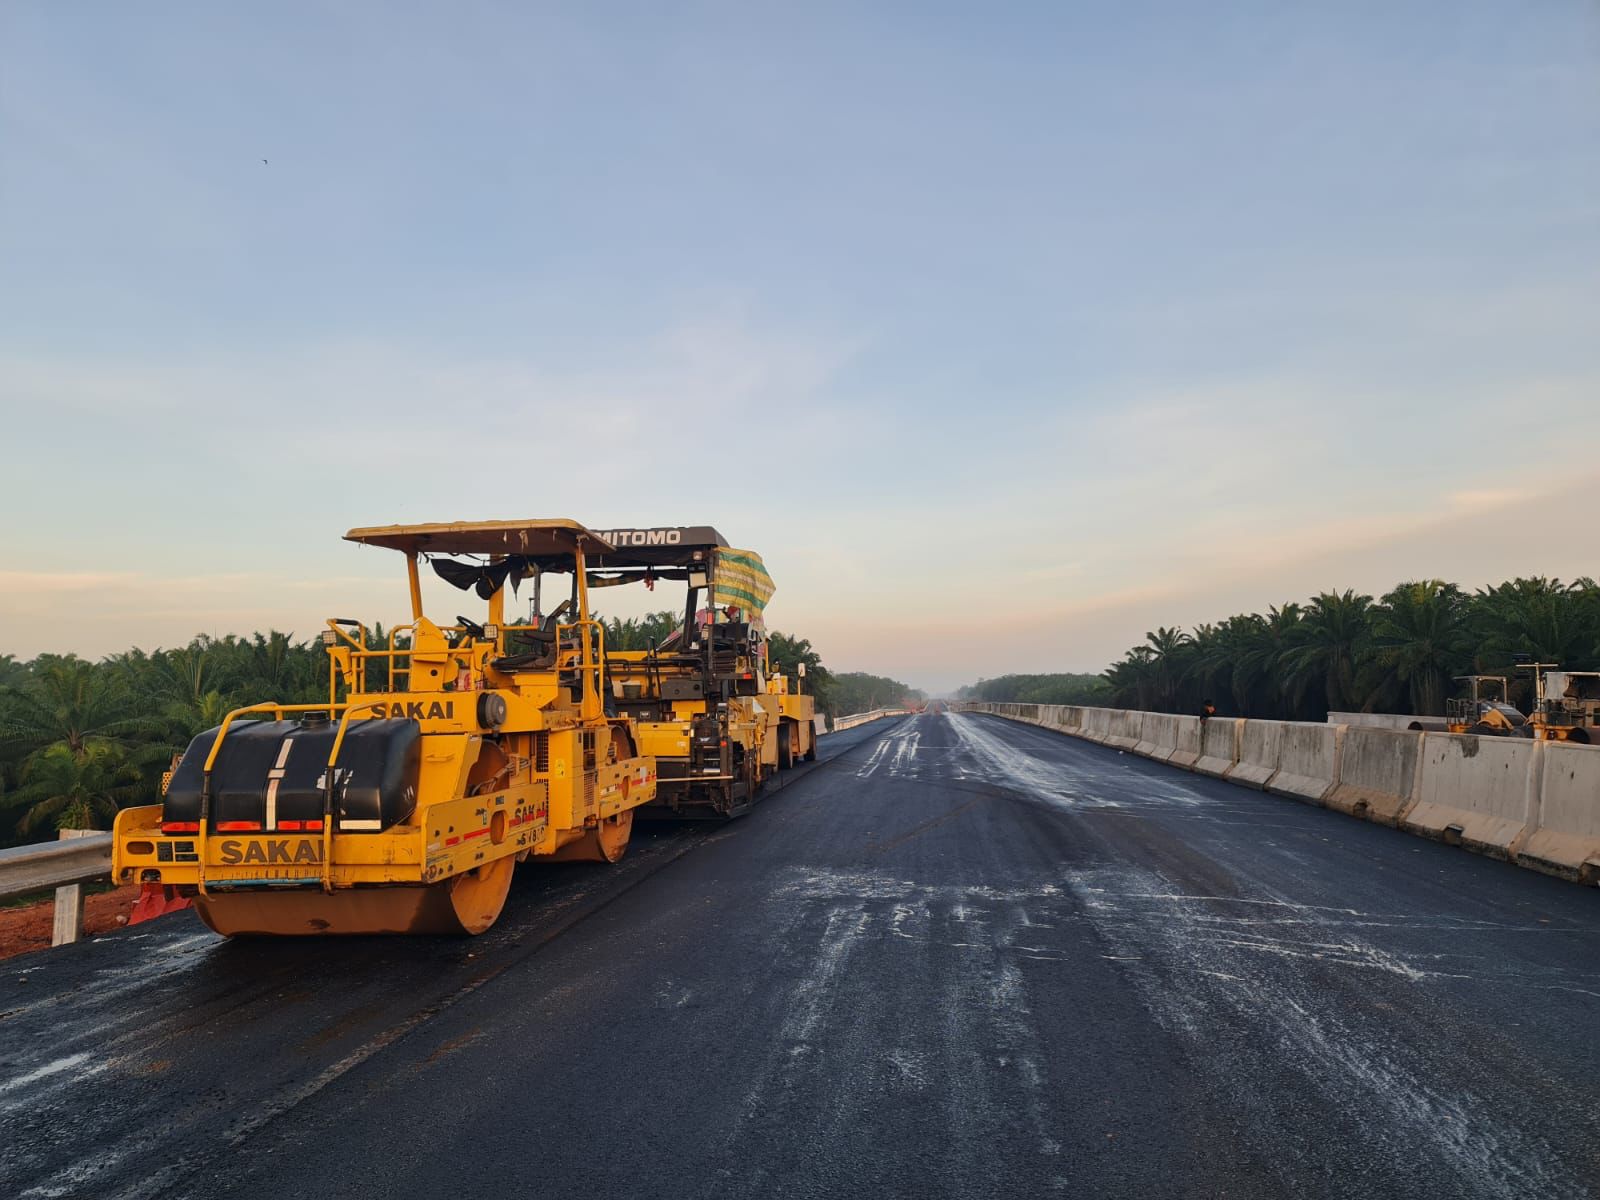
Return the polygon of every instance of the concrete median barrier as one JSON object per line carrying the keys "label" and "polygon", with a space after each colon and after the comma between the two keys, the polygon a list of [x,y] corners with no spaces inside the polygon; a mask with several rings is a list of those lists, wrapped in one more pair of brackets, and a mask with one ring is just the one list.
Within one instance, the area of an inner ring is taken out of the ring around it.
{"label": "concrete median barrier", "polygon": [[1244,720],[1237,718],[1221,718],[1213,717],[1201,722],[1200,741],[1200,754],[1192,768],[1198,773],[1219,778],[1225,778],[1238,761],[1240,737]]}
{"label": "concrete median barrier", "polygon": [[1278,754],[1278,769],[1265,783],[1265,791],[1320,804],[1334,788],[1338,777],[1340,744],[1346,726],[1296,722],[1283,723]]}
{"label": "concrete median barrier", "polygon": [[1245,720],[1239,737],[1239,754],[1235,764],[1225,777],[1231,781],[1258,789],[1265,789],[1267,783],[1277,771],[1285,723],[1261,720]]}
{"label": "concrete median barrier", "polygon": [[1457,844],[1500,859],[1516,854],[1537,815],[1543,743],[1519,738],[1428,733],[1423,736],[1416,802],[1400,819],[1398,826],[1408,832]]}
{"label": "concrete median barrier", "polygon": [[1186,716],[1088,707],[969,705],[968,710],[997,712],[1260,790],[1324,804],[1338,811],[1583,883],[1600,883],[1600,748],[1511,738],[1402,730],[1367,724],[1354,726]]}
{"label": "concrete median barrier", "polygon": [[1174,716],[1172,730],[1173,748],[1166,760],[1168,764],[1192,771],[1201,754],[1201,739],[1203,723],[1198,716]]}
{"label": "concrete median barrier", "polygon": [[1161,713],[1143,713],[1140,727],[1140,740],[1134,748],[1135,753],[1160,761],[1178,765],[1189,770],[1200,756],[1200,718]]}
{"label": "concrete median barrier", "polygon": [[1600,747],[1551,742],[1545,743],[1535,826],[1515,852],[1515,860],[1520,865],[1586,883],[1600,883]]}
{"label": "concrete median barrier", "polygon": [[1351,726],[1346,729],[1340,756],[1338,784],[1324,800],[1328,808],[1394,827],[1413,803],[1421,757],[1422,733],[1383,728]]}
{"label": "concrete median barrier", "polygon": [[1106,742],[1110,735],[1110,725],[1114,710],[1099,708],[1087,708],[1083,709],[1084,718],[1080,733],[1087,739],[1102,744]]}
{"label": "concrete median barrier", "polygon": [[1126,751],[1133,750],[1140,740],[1143,713],[1135,710],[1111,710],[1108,735],[1104,744]]}
{"label": "concrete median barrier", "polygon": [[1169,758],[1175,746],[1176,735],[1175,730],[1176,717],[1171,714],[1146,712],[1140,714],[1139,731],[1139,740],[1133,748],[1135,753],[1145,757],[1164,762]]}

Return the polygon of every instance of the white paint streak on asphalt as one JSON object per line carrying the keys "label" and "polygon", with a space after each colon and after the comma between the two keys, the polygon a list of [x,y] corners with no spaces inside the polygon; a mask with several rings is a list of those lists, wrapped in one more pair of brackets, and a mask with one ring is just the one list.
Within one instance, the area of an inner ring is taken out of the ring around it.
{"label": "white paint streak on asphalt", "polygon": [[[1441,1091],[1423,1077],[1431,1048],[1408,1043],[1382,1022],[1348,1014],[1317,972],[1350,969],[1387,975],[1403,986],[1426,988],[1433,980],[1465,976],[1428,969],[1343,932],[1341,918],[1362,916],[1355,910],[1297,904],[1276,896],[1204,897],[1185,894],[1151,871],[1128,866],[1069,870],[1067,881],[1097,931],[1135,983],[1153,1018],[1187,1043],[1193,1055],[1219,1061],[1214,1077],[1226,1082],[1228,1102],[1253,1124],[1272,1121],[1262,1096],[1300,1088],[1320,1092],[1373,1142],[1391,1145],[1397,1155],[1427,1144],[1454,1172],[1457,1193],[1505,1197],[1582,1195],[1572,1178],[1547,1169],[1552,1157],[1534,1132],[1506,1126],[1469,1085]],[[1249,905],[1293,911],[1327,930],[1326,936],[1291,940],[1239,931],[1236,920],[1221,928],[1203,905]],[[1294,964],[1316,959],[1314,968]]]}

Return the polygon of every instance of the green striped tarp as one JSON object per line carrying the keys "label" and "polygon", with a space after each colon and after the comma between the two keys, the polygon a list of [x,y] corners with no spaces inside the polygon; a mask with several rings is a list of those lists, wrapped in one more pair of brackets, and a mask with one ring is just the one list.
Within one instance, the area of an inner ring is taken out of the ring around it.
{"label": "green striped tarp", "polygon": [[715,551],[716,559],[714,578],[714,604],[718,609],[736,605],[750,619],[760,616],[775,590],[775,586],[759,554],[749,550],[729,548],[720,548]]}

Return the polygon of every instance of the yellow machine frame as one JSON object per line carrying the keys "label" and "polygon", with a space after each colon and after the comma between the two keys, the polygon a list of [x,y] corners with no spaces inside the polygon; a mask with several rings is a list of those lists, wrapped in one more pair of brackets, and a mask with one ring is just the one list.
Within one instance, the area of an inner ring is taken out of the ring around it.
{"label": "yellow machine frame", "polygon": [[[614,861],[624,853],[635,809],[656,795],[654,758],[638,753],[629,721],[606,716],[604,628],[589,617],[585,554],[611,548],[599,536],[570,520],[392,526],[351,530],[347,540],[401,550],[406,560],[413,619],[375,650],[359,622],[330,620],[323,637],[330,660],[327,704],[255,704],[229,713],[206,749],[200,817],[192,830],[164,826],[164,804],[124,810],[115,823],[113,873],[118,882],[162,883],[193,894],[202,918],[223,933],[482,932],[500,915],[515,862],[529,859]],[[269,804],[260,830],[213,829],[207,806],[213,772],[240,722],[263,717],[282,723],[322,712],[338,723],[323,773],[328,782],[322,820],[277,827]],[[419,561],[425,555],[476,555],[499,567],[572,571],[576,618],[551,628],[504,624],[506,570],[488,596],[486,621],[438,626],[423,611]],[[341,819],[336,791],[340,759],[352,723],[375,718],[416,722],[421,735],[414,811],[387,829]],[[518,633],[554,634],[547,662],[505,655],[507,636]],[[369,667],[382,677],[381,687],[368,684]]]}

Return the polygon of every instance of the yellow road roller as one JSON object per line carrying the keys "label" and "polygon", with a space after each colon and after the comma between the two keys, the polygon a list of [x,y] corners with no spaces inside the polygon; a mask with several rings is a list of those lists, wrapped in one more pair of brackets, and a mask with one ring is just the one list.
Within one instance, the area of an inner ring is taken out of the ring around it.
{"label": "yellow road roller", "polygon": [[[352,542],[400,551],[408,569],[412,620],[377,639],[356,620],[331,619],[322,635],[329,662],[329,701],[315,704],[260,703],[239,709],[194,739],[169,778],[162,804],[125,810],[116,817],[112,872],[120,883],[161,883],[192,896],[203,921],[222,935],[477,934],[492,926],[502,910],[516,863],[527,860],[615,862],[627,847],[635,809],[656,796],[656,761],[637,752],[630,721],[610,704],[603,625],[589,618],[586,559],[614,549],[601,536],[568,519],[359,527],[344,536]],[[422,611],[422,566],[487,603],[482,619],[439,623]],[[505,593],[525,585],[546,596],[551,581],[566,584],[566,598],[549,614],[507,624]]]}

